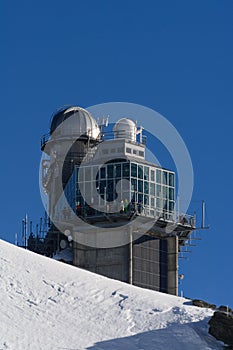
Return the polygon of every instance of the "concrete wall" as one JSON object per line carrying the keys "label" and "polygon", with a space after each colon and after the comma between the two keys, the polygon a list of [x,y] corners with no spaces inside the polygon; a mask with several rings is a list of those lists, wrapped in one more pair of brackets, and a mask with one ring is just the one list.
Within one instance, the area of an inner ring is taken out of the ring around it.
{"label": "concrete wall", "polygon": [[[131,251],[129,244],[123,246],[112,248],[94,248],[79,244],[74,242],[74,265],[105,276],[115,279],[130,283],[130,271],[132,271],[132,284],[142,287],[171,294],[177,295],[178,291],[178,242],[177,237],[171,237],[164,239],[144,235],[133,242]],[[130,259],[130,250],[132,253],[132,259]]]}
{"label": "concrete wall", "polygon": [[88,270],[108,277],[126,282],[130,281],[129,280],[129,245],[119,247],[111,248],[94,248],[82,245],[78,243],[74,243],[74,265]]}

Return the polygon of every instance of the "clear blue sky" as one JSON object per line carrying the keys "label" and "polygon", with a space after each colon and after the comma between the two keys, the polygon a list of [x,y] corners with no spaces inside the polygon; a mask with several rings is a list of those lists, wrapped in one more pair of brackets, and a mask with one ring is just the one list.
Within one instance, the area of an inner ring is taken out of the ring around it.
{"label": "clear blue sky", "polygon": [[204,198],[207,203],[207,218],[211,228],[201,234],[203,238],[189,255],[189,260],[181,263],[182,271],[186,275],[183,284],[184,294],[189,297],[206,299],[213,303],[233,305],[233,265],[232,261],[233,241],[232,219],[233,215],[233,144],[232,137],[233,121],[233,4],[232,0],[178,1],[78,1],[74,0],[60,1],[11,1],[3,0],[0,5],[1,69],[1,166],[0,237],[13,243],[15,232],[20,232],[20,224],[25,212],[29,213],[31,219],[37,220],[43,212],[38,185],[38,171],[40,156],[40,136],[48,131],[50,116],[56,109],[66,104],[75,104],[85,107],[103,102],[122,101],[142,104],[158,111],[173,123],[184,139],[192,157],[195,179],[193,204]]}

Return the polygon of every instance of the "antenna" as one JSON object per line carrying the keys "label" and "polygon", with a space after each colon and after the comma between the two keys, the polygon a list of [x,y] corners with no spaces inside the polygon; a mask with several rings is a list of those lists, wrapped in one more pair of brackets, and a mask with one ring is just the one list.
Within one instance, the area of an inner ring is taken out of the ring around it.
{"label": "antenna", "polygon": [[206,201],[202,200],[202,221],[201,228],[204,229],[205,227],[205,202]]}
{"label": "antenna", "polygon": [[142,143],[142,132],[144,129],[141,125],[138,130],[136,132],[137,136],[139,134],[140,139],[140,143]]}
{"label": "antenna", "polygon": [[18,246],[18,233],[15,233],[15,245]]}

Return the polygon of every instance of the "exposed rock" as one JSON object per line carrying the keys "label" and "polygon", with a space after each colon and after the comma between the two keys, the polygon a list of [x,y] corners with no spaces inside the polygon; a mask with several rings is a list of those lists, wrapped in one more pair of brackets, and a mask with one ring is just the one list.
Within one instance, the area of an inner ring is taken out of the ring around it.
{"label": "exposed rock", "polygon": [[220,311],[228,313],[233,313],[233,311],[230,307],[221,305],[218,309],[218,311]]}
{"label": "exposed rock", "polygon": [[195,306],[196,306],[204,308],[210,308],[214,310],[216,309],[216,305],[215,304],[211,304],[207,302],[202,300],[195,299],[191,301],[193,302],[191,303]]}
{"label": "exposed rock", "polygon": [[232,346],[233,346],[233,316],[231,313],[227,314],[224,312],[216,311],[212,317],[209,322],[210,327],[209,328],[209,333],[217,339],[222,341],[226,344]]}

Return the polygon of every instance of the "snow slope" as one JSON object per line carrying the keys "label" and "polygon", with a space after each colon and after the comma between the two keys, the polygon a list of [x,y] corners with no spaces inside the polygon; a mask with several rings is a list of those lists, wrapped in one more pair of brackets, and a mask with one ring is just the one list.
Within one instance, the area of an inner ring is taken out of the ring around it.
{"label": "snow slope", "polygon": [[38,255],[22,249],[0,240],[0,349],[19,350],[79,350],[83,349],[96,350],[143,350],[147,349],[166,350],[199,350],[222,349],[221,343],[208,335],[208,319],[213,314],[211,310],[191,306],[188,300],[132,286],[91,273]]}

